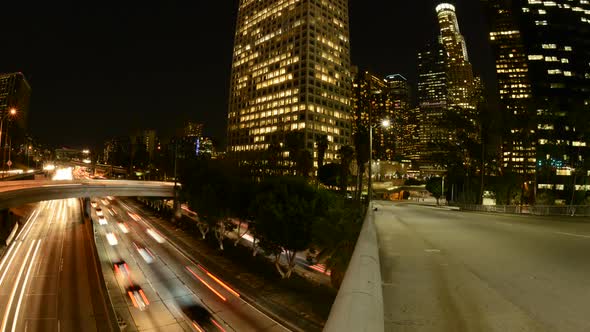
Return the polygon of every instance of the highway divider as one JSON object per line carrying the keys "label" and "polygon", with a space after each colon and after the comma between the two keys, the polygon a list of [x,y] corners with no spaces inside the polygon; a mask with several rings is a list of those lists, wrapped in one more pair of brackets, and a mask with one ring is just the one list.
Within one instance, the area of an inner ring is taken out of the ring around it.
{"label": "highway divider", "polygon": [[380,332],[384,331],[384,317],[382,283],[377,233],[374,221],[374,215],[375,211],[371,202],[367,213],[352,256],[336,298],[333,304],[323,332]]}

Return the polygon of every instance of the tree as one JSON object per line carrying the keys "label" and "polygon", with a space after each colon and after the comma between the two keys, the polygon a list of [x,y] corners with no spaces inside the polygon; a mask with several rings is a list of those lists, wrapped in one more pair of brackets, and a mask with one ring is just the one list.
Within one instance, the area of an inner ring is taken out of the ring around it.
{"label": "tree", "polygon": [[305,178],[309,178],[309,175],[313,169],[313,157],[309,151],[307,150],[302,150],[301,152],[300,150],[297,160],[297,174],[304,177]]}
{"label": "tree", "polygon": [[318,161],[318,169],[322,167],[324,163],[324,159],[328,146],[328,142],[327,135],[323,134],[318,137],[318,138],[316,142],[317,147]]}
{"label": "tree", "polygon": [[[282,278],[290,278],[295,264],[295,258],[296,252],[306,249],[310,243],[312,226],[322,208],[318,203],[318,197],[316,189],[308,184],[305,179],[292,177],[267,178],[261,183],[259,192],[255,198],[251,208],[256,224],[256,232],[261,246],[279,248],[273,252],[275,256],[275,265]],[[287,261],[287,266],[280,265],[280,255],[283,251]]]}
{"label": "tree", "polygon": [[347,186],[348,188],[350,169],[350,165],[354,157],[354,149],[348,145],[343,145],[339,152],[340,154],[340,164],[341,168],[340,181],[340,190],[342,194],[346,194]]}
{"label": "tree", "polygon": [[181,178],[183,191],[190,207],[199,213],[199,221],[198,226],[204,239],[210,230],[213,230],[218,241],[220,249],[223,250],[223,241],[229,230],[233,229],[228,222],[231,212],[230,202],[235,201],[231,199],[231,193],[235,190],[233,186],[235,178],[231,175],[237,174],[237,170],[228,161],[220,160],[213,160],[201,158],[185,170]]}
{"label": "tree", "polygon": [[333,163],[328,163],[319,168],[318,173],[318,180],[323,184],[331,188],[337,187],[339,183],[340,165]]}
{"label": "tree", "polygon": [[438,206],[440,197],[444,194],[443,192],[442,183],[443,179],[440,177],[432,177],[427,180],[426,185],[426,190],[427,190],[436,198],[437,204]]}
{"label": "tree", "polygon": [[332,285],[337,288],[340,286],[353,252],[362,225],[364,210],[358,201],[353,204],[341,197],[325,191],[320,193],[322,205],[326,208],[325,216],[314,224],[313,231],[313,243],[317,247],[319,252],[316,258],[319,262],[324,262],[327,268],[331,270],[330,274]]}
{"label": "tree", "polygon": [[365,170],[365,164],[368,163],[369,157],[369,134],[366,128],[360,126],[358,130],[353,137],[354,142],[355,152],[357,167],[357,200],[360,200],[363,186],[363,177]]}
{"label": "tree", "polygon": [[297,167],[297,163],[299,160],[299,156],[305,147],[303,132],[297,131],[291,131],[286,134],[285,139],[285,146],[289,154],[289,158],[291,162],[292,166],[292,173],[296,175]]}

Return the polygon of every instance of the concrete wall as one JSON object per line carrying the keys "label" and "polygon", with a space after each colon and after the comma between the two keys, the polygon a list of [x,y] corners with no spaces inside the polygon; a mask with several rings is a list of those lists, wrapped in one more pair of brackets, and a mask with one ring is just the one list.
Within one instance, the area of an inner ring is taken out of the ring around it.
{"label": "concrete wall", "polygon": [[328,332],[379,332],[384,331],[384,320],[382,286],[378,241],[374,219],[374,212],[371,204],[367,212],[354,252],[348,267],[343,281],[331,310],[328,320],[323,331]]}

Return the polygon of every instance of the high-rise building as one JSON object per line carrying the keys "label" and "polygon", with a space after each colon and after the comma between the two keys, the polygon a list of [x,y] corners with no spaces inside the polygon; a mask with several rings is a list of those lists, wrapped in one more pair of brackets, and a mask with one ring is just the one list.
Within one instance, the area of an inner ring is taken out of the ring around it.
{"label": "high-rise building", "polygon": [[474,82],[472,66],[469,61],[465,40],[460,32],[454,5],[447,3],[441,3],[436,8],[437,15],[440,28],[440,38],[446,54],[447,77],[448,83],[447,89],[449,107],[458,107],[464,110],[475,109],[474,98]]}
{"label": "high-rise building", "polygon": [[445,51],[440,42],[433,42],[418,52],[418,93],[419,113],[417,117],[418,127],[418,138],[419,136],[417,159],[424,161],[429,160],[428,155],[433,152],[433,145],[448,142],[450,133],[439,125],[443,121],[448,110],[448,90],[447,67],[446,63],[447,59]]}
{"label": "high-rise building", "polygon": [[549,1],[499,0],[486,0],[490,30],[490,38],[495,54],[499,88],[504,111],[508,118],[503,153],[505,167],[521,164],[518,168],[523,169],[536,165],[538,189],[564,190],[575,170],[581,168],[586,158],[590,158],[588,128],[590,109],[590,4],[587,0]]}
{"label": "high-rise building", "polygon": [[386,82],[388,89],[387,93],[388,97],[391,102],[392,114],[391,122],[393,133],[389,138],[391,140],[385,143],[388,146],[395,146],[393,153],[397,156],[405,156],[412,155],[416,149],[416,143],[413,133],[417,124],[415,116],[416,115],[411,106],[411,93],[409,84],[406,78],[400,74],[387,75],[384,81]]}
{"label": "high-rise building", "polygon": [[341,146],[351,143],[351,125],[350,102],[351,88],[348,13],[348,0],[240,0],[237,21],[233,53],[228,116],[228,152],[235,153],[268,149],[271,142],[283,142],[286,132],[298,131],[303,133],[305,148],[315,152],[315,140],[321,135],[327,135],[329,143],[326,160],[334,159]]}
{"label": "high-rise building", "polygon": [[535,143],[532,137],[536,128],[535,118],[536,112],[532,106],[532,96],[528,62],[516,16],[514,16],[508,1],[490,1],[488,6],[490,29],[490,42],[494,53],[500,101],[500,106],[503,112],[504,127],[502,145],[502,167],[507,170],[521,173],[534,171],[536,162],[535,153]]}
{"label": "high-rise building", "polygon": [[359,71],[356,67],[352,69],[354,74],[352,104],[354,117],[353,122],[353,132],[357,132],[363,130],[369,130],[369,126],[373,126],[373,158],[383,160],[393,160],[396,152],[395,131],[393,126],[385,127],[381,125],[384,120],[389,120],[390,124],[394,123],[396,115],[390,87],[387,81],[376,76],[366,71]]}

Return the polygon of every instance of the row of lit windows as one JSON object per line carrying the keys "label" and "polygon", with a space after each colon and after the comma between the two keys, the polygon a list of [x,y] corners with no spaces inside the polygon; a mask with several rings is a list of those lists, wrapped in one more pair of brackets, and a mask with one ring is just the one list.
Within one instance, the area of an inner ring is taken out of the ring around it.
{"label": "row of lit windows", "polygon": [[279,0],[272,6],[268,6],[252,15],[251,17],[247,17],[241,25],[240,24],[241,30],[238,32],[242,33],[245,30],[249,29],[260,22],[270,17],[274,16],[284,9],[290,6],[294,5],[301,0]]}

